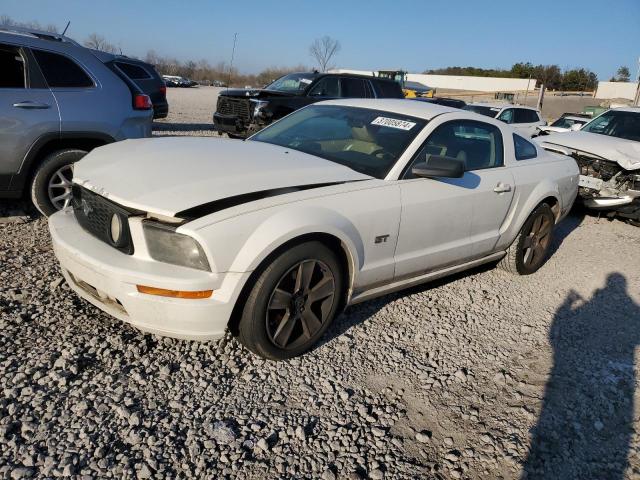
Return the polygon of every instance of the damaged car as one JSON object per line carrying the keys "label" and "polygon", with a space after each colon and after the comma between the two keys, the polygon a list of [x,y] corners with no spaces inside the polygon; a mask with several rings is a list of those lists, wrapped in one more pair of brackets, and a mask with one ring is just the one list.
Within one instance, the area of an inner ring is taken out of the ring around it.
{"label": "damaged car", "polygon": [[244,141],[190,137],[172,137],[122,142],[96,149],[75,165],[73,206],[51,216],[49,223],[53,246],[66,281],[78,295],[117,318],[141,330],[179,338],[206,340],[222,337],[228,329],[252,352],[269,359],[288,359],[314,347],[344,307],[493,261],[514,274],[528,275],[538,271],[549,255],[555,225],[567,214],[577,194],[578,169],[572,158],[541,150],[503,122],[454,108],[403,100],[352,99],[323,102],[300,109]]}
{"label": "damaged car", "polygon": [[604,212],[611,217],[620,217],[640,227],[640,108],[629,107],[608,110],[585,125],[578,131],[549,135],[538,139],[542,147],[548,150],[572,156],[576,161],[580,169],[579,196],[586,207]]}
{"label": "damaged car", "polygon": [[399,83],[391,79],[351,74],[339,74],[311,72],[286,74],[262,89],[228,89],[219,93],[216,110],[213,116],[214,126],[218,132],[225,133],[232,138],[245,138],[260,130],[275,121],[302,107],[321,101],[340,98],[405,98]]}

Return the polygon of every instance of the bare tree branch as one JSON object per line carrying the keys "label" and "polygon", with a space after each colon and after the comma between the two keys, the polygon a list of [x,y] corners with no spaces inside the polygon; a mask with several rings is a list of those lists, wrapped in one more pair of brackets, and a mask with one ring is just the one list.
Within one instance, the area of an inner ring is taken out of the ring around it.
{"label": "bare tree branch", "polygon": [[109,53],[117,53],[118,51],[117,47],[109,42],[102,36],[92,32],[84,43],[85,46],[91,49],[103,51]]}
{"label": "bare tree branch", "polygon": [[314,40],[309,49],[311,55],[317,63],[320,71],[324,72],[328,70],[331,59],[340,51],[341,47],[339,41],[326,35],[318,39]]}

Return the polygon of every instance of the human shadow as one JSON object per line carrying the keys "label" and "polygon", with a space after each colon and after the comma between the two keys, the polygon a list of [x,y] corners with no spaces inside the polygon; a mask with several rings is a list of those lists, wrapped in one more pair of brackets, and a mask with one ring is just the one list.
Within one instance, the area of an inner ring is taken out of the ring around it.
{"label": "human shadow", "polygon": [[628,296],[626,278],[617,272],[608,276],[605,287],[596,291],[592,298],[586,302],[576,291],[571,291],[556,313],[548,336],[553,350],[553,367],[546,385],[543,403],[538,423],[532,430],[531,447],[523,469],[522,479],[623,479],[629,465],[627,460],[633,433],[635,380],[634,371],[634,352],[640,343],[640,307]]}

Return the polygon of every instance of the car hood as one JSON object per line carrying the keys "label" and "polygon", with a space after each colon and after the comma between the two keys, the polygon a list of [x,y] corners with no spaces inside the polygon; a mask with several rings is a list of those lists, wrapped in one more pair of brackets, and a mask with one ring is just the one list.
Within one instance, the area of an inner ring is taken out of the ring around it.
{"label": "car hood", "polygon": [[186,137],[166,137],[168,138],[128,140],[107,145],[93,150],[74,166],[74,182],[126,207],[173,218],[177,213],[220,200],[258,192],[267,192],[271,190],[363,180],[373,178],[341,165],[315,156],[273,145],[255,141]]}
{"label": "car hood", "polygon": [[633,170],[640,169],[640,142],[604,135],[580,131],[552,134],[544,137],[540,137],[536,139],[543,148],[563,147],[570,150],[575,150],[583,153],[590,154],[618,163],[624,170]]}

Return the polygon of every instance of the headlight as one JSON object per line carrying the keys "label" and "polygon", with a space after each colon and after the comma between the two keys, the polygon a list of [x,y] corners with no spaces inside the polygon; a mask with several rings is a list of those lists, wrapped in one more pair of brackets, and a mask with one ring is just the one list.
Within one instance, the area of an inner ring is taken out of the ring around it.
{"label": "headlight", "polygon": [[269,102],[267,101],[251,99],[251,103],[253,106],[253,116],[254,118],[259,116],[263,113],[263,109],[267,106]]}
{"label": "headlight", "polygon": [[189,236],[177,233],[173,227],[162,224],[145,221],[143,224],[143,230],[149,254],[153,259],[158,261],[191,268],[207,271],[211,271],[210,266],[202,248],[195,239]]}

